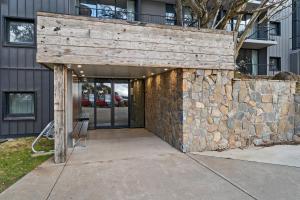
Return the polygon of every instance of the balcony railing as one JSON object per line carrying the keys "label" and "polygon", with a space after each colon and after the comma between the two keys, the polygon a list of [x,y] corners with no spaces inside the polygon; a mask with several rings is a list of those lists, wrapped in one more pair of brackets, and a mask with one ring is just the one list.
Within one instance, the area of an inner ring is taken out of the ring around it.
{"label": "balcony railing", "polygon": [[242,63],[237,63],[238,69],[238,70],[244,74],[254,75],[254,76],[259,74],[260,73],[264,72],[265,73],[260,75],[268,75],[266,74],[274,75],[278,73],[279,72],[281,72],[282,68],[281,66],[279,67],[273,64],[262,64],[246,63],[240,64]]}
{"label": "balcony railing", "polygon": [[118,8],[112,9],[108,7],[107,9],[103,9],[91,8],[83,6],[76,6],[77,15],[94,17],[102,19],[117,19],[129,21],[138,21],[146,23],[151,23],[169,25],[175,25],[189,27],[197,27],[198,25],[197,20],[195,20],[191,18],[183,18],[182,20],[182,24],[179,23],[175,16],[168,15],[166,14],[165,16],[148,14],[142,14],[128,11],[125,9]]}
{"label": "balcony railing", "polygon": [[276,29],[268,26],[256,26],[258,27],[254,27],[249,34],[249,37],[248,35],[247,39],[264,40],[274,40],[274,38],[275,34],[272,34],[273,30],[275,30]]}

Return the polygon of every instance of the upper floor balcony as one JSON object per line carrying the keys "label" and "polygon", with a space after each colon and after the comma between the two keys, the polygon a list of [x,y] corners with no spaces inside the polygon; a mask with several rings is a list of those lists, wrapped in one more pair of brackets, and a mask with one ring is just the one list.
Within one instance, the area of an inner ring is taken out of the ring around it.
{"label": "upper floor balcony", "polygon": [[134,1],[130,0],[120,0],[110,3],[100,0],[95,1],[85,0],[80,0],[76,7],[76,15],[95,17],[101,19],[118,19],[128,21],[137,21],[146,23],[150,23],[168,25],[178,25],[188,27],[197,27],[197,20],[193,16],[189,8],[183,8],[183,15],[182,19],[178,20],[176,16],[175,5],[175,0],[163,0],[159,1],[143,0],[144,1],[138,0]]}
{"label": "upper floor balcony", "polygon": [[275,45],[277,44],[277,41],[275,39],[276,34],[274,34],[274,28],[269,26],[261,26],[257,25],[253,27],[243,45],[243,48],[250,49],[260,49]]}

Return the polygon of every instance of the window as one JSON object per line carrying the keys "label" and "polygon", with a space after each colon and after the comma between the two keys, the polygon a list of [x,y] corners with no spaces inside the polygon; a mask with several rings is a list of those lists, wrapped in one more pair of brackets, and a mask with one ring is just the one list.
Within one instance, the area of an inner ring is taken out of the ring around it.
{"label": "window", "polygon": [[279,57],[270,57],[270,69],[268,70],[273,71],[281,71],[281,58]]}
{"label": "window", "polygon": [[6,43],[9,44],[24,45],[28,45],[33,46],[34,44],[34,20],[24,19],[6,18]]}
{"label": "window", "polygon": [[280,36],[281,34],[281,27],[280,22],[270,22],[270,29],[269,27],[270,33],[271,35]]}
{"label": "window", "polygon": [[5,103],[4,107],[6,108],[5,119],[12,119],[19,118],[34,119],[35,117],[35,93],[33,92],[5,92],[4,95],[4,103]]}
{"label": "window", "polygon": [[[91,16],[94,17],[105,18],[112,19],[110,18],[122,19],[127,20],[127,10],[126,12],[127,6],[127,1],[123,0],[108,1],[104,0],[80,0],[79,3],[79,15]],[[132,14],[129,16],[132,17]]]}
{"label": "window", "polygon": [[165,24],[170,25],[175,25],[176,21],[175,6],[174,4],[166,4],[166,13]]}

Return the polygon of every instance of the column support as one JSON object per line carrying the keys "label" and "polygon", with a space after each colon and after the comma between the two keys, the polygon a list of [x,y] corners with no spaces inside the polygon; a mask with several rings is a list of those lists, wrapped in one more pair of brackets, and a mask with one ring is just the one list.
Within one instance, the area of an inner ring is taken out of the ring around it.
{"label": "column support", "polygon": [[54,65],[54,126],[55,132],[54,130],[55,136],[55,152],[54,159],[55,163],[63,163],[66,161],[67,149],[67,138],[66,115],[66,103],[67,75],[67,68],[63,65],[59,64],[55,64],[57,65]]}

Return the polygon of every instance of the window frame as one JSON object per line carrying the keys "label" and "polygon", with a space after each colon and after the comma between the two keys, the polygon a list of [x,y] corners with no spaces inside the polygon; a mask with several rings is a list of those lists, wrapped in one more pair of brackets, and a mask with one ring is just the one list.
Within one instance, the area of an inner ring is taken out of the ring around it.
{"label": "window frame", "polygon": [[[32,48],[36,48],[36,28],[35,19],[31,18],[18,17],[4,16],[3,30],[3,40],[2,42],[4,47],[19,47]],[[33,42],[31,43],[26,43],[10,42],[9,39],[9,22],[12,22],[10,21],[17,22],[31,23],[35,26],[33,27],[34,35]]]}
{"label": "window frame", "polygon": [[[3,103],[3,109],[4,107],[3,114],[3,120],[6,121],[24,120],[36,120],[37,108],[37,92],[35,91],[3,91],[2,97]],[[10,93],[18,93],[33,94],[34,112],[33,114],[10,114],[9,111],[9,107],[10,107],[8,99]]]}
{"label": "window frame", "polygon": [[277,66],[276,69],[277,70],[270,70],[269,68],[269,71],[274,71],[278,72],[282,71],[281,61],[281,57],[271,56],[269,58],[269,65],[271,65],[271,59],[276,59],[278,64],[279,64],[279,65],[280,70],[279,71]]}
{"label": "window frame", "polygon": [[272,32],[271,28],[270,31],[269,29],[270,35],[275,36],[281,36],[281,23],[276,21],[271,21],[268,23],[273,24],[275,24],[276,28],[275,31],[276,29],[276,34],[272,33]]}

